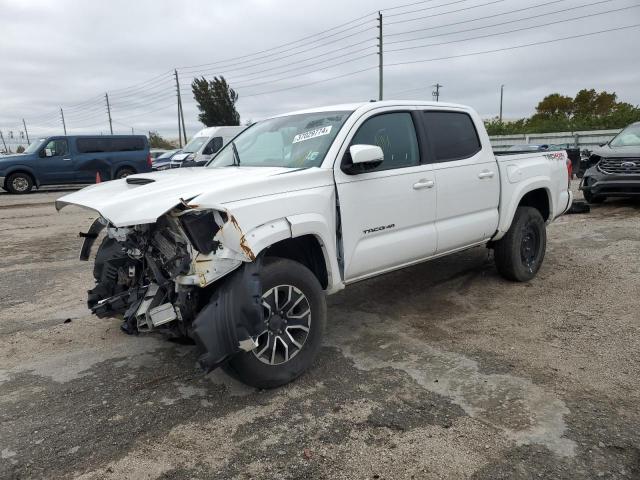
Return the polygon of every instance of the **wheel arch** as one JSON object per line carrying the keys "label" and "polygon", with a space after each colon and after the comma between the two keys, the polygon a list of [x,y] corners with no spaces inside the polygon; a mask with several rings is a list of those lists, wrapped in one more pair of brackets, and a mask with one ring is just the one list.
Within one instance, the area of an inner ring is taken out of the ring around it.
{"label": "wheel arch", "polygon": [[41,183],[37,176],[32,168],[22,165],[11,167],[7,170],[5,176],[5,182],[2,186],[4,189],[11,175],[18,173],[23,173],[29,175],[33,181],[34,186],[39,187]]}
{"label": "wheel arch", "polygon": [[539,210],[545,222],[547,223],[553,219],[553,213],[555,210],[553,202],[553,197],[550,190],[548,180],[543,179],[517,186],[519,187],[511,193],[510,201],[502,211],[498,229],[496,234],[492,240],[500,240],[509,229],[514,219],[517,208],[521,206],[529,206]]}

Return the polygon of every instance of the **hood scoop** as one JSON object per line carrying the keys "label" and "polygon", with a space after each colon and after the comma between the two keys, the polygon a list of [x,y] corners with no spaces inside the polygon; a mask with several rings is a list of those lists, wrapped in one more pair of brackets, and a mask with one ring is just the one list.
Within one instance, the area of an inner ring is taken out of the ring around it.
{"label": "hood scoop", "polygon": [[155,180],[146,178],[126,177],[126,182],[127,184],[138,185],[144,185],[155,182]]}

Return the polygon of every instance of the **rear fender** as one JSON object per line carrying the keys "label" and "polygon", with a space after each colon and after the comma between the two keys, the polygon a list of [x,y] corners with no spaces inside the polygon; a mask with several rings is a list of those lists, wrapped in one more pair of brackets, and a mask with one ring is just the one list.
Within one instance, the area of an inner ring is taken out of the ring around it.
{"label": "rear fender", "polygon": [[503,189],[501,202],[502,208],[500,214],[500,220],[496,235],[493,238],[493,240],[498,240],[504,236],[509,229],[514,218],[516,210],[522,199],[528,192],[539,189],[545,189],[549,203],[550,217],[549,221],[553,219],[553,212],[555,212],[555,208],[550,190],[549,189],[550,179],[547,177],[534,177],[515,184],[509,184],[510,191],[506,193]]}

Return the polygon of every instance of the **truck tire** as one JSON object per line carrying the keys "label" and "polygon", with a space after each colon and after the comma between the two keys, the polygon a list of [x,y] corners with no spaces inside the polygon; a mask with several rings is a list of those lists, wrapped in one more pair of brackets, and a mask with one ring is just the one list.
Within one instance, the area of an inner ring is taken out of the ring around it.
{"label": "truck tire", "polygon": [[310,367],[320,350],[326,319],[326,298],[319,281],[309,269],[300,263],[287,259],[270,257],[266,259],[260,275],[263,294],[263,305],[265,309],[265,329],[258,337],[258,346],[253,351],[241,353],[233,357],[222,367],[229,375],[250,386],[265,389],[278,387],[288,383],[297,378]]}
{"label": "truck tire", "polygon": [[24,194],[28,193],[32,190],[33,186],[33,178],[29,174],[22,172],[17,172],[10,175],[7,179],[5,185],[6,190],[13,194]]}
{"label": "truck tire", "polygon": [[122,179],[127,177],[136,173],[137,172],[133,169],[128,167],[123,167],[117,171],[116,176],[115,174],[115,179]]}
{"label": "truck tire", "polygon": [[532,207],[517,207],[511,226],[503,238],[496,242],[494,254],[497,270],[506,279],[519,282],[525,282],[530,280],[536,275],[544,259],[546,247],[546,228],[544,220],[540,212]]}

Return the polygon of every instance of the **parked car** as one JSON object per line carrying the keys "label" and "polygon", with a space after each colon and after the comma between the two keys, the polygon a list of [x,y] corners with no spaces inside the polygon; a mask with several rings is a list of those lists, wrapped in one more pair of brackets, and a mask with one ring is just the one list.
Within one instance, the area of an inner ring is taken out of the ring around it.
{"label": "parked car", "polygon": [[529,281],[542,266],[546,245],[546,225],[571,207],[572,195],[569,186],[567,155],[562,151],[495,156],[480,116],[468,106],[430,102],[386,101],[333,106],[296,112],[258,122],[237,136],[204,168],[140,174],[66,195],[55,202],[58,209],[70,203],[95,210],[100,216],[91,226],[80,255],[86,261],[98,232],[107,229],[97,253],[94,270],[96,285],[89,293],[88,306],[99,317],[123,316],[123,328],[127,333],[157,331],[193,338],[201,350],[200,365],[208,371],[220,365],[245,383],[262,388],[276,387],[292,380],[309,368],[320,349],[327,311],[324,294],[336,293],[352,283],[448,254],[482,245],[494,249],[498,272],[511,281]]}
{"label": "parked car", "polygon": [[181,153],[174,156],[171,163],[171,168],[177,168],[181,166],[184,161],[188,161],[190,166],[201,166],[205,164],[227,143],[246,128],[246,126],[221,126],[217,127],[211,127],[203,129],[196,133],[189,143],[183,148]]}
{"label": "parked car", "polygon": [[152,161],[154,160],[165,153],[169,151],[170,150],[165,149],[161,149],[153,148],[155,149],[150,149],[150,155],[152,159]]}
{"label": "parked car", "polygon": [[23,154],[12,155],[0,157],[0,185],[9,192],[18,194],[30,192],[34,186],[38,188],[45,185],[76,184],[94,183],[98,173],[101,180],[106,180],[124,178],[131,174],[149,172],[151,167],[148,142],[146,136],[115,135],[113,136],[56,136],[41,138],[30,144]]}
{"label": "parked car", "polygon": [[159,171],[167,169],[171,167],[171,159],[177,154],[183,151],[180,149],[176,149],[174,150],[170,150],[157,157],[156,159],[152,161],[152,170]]}
{"label": "parked car", "polygon": [[640,121],[628,126],[624,129],[610,141],[598,148],[592,150],[589,159],[589,168],[585,171],[580,187],[586,200],[591,203],[600,203],[605,201],[607,197],[626,197],[640,195]]}

